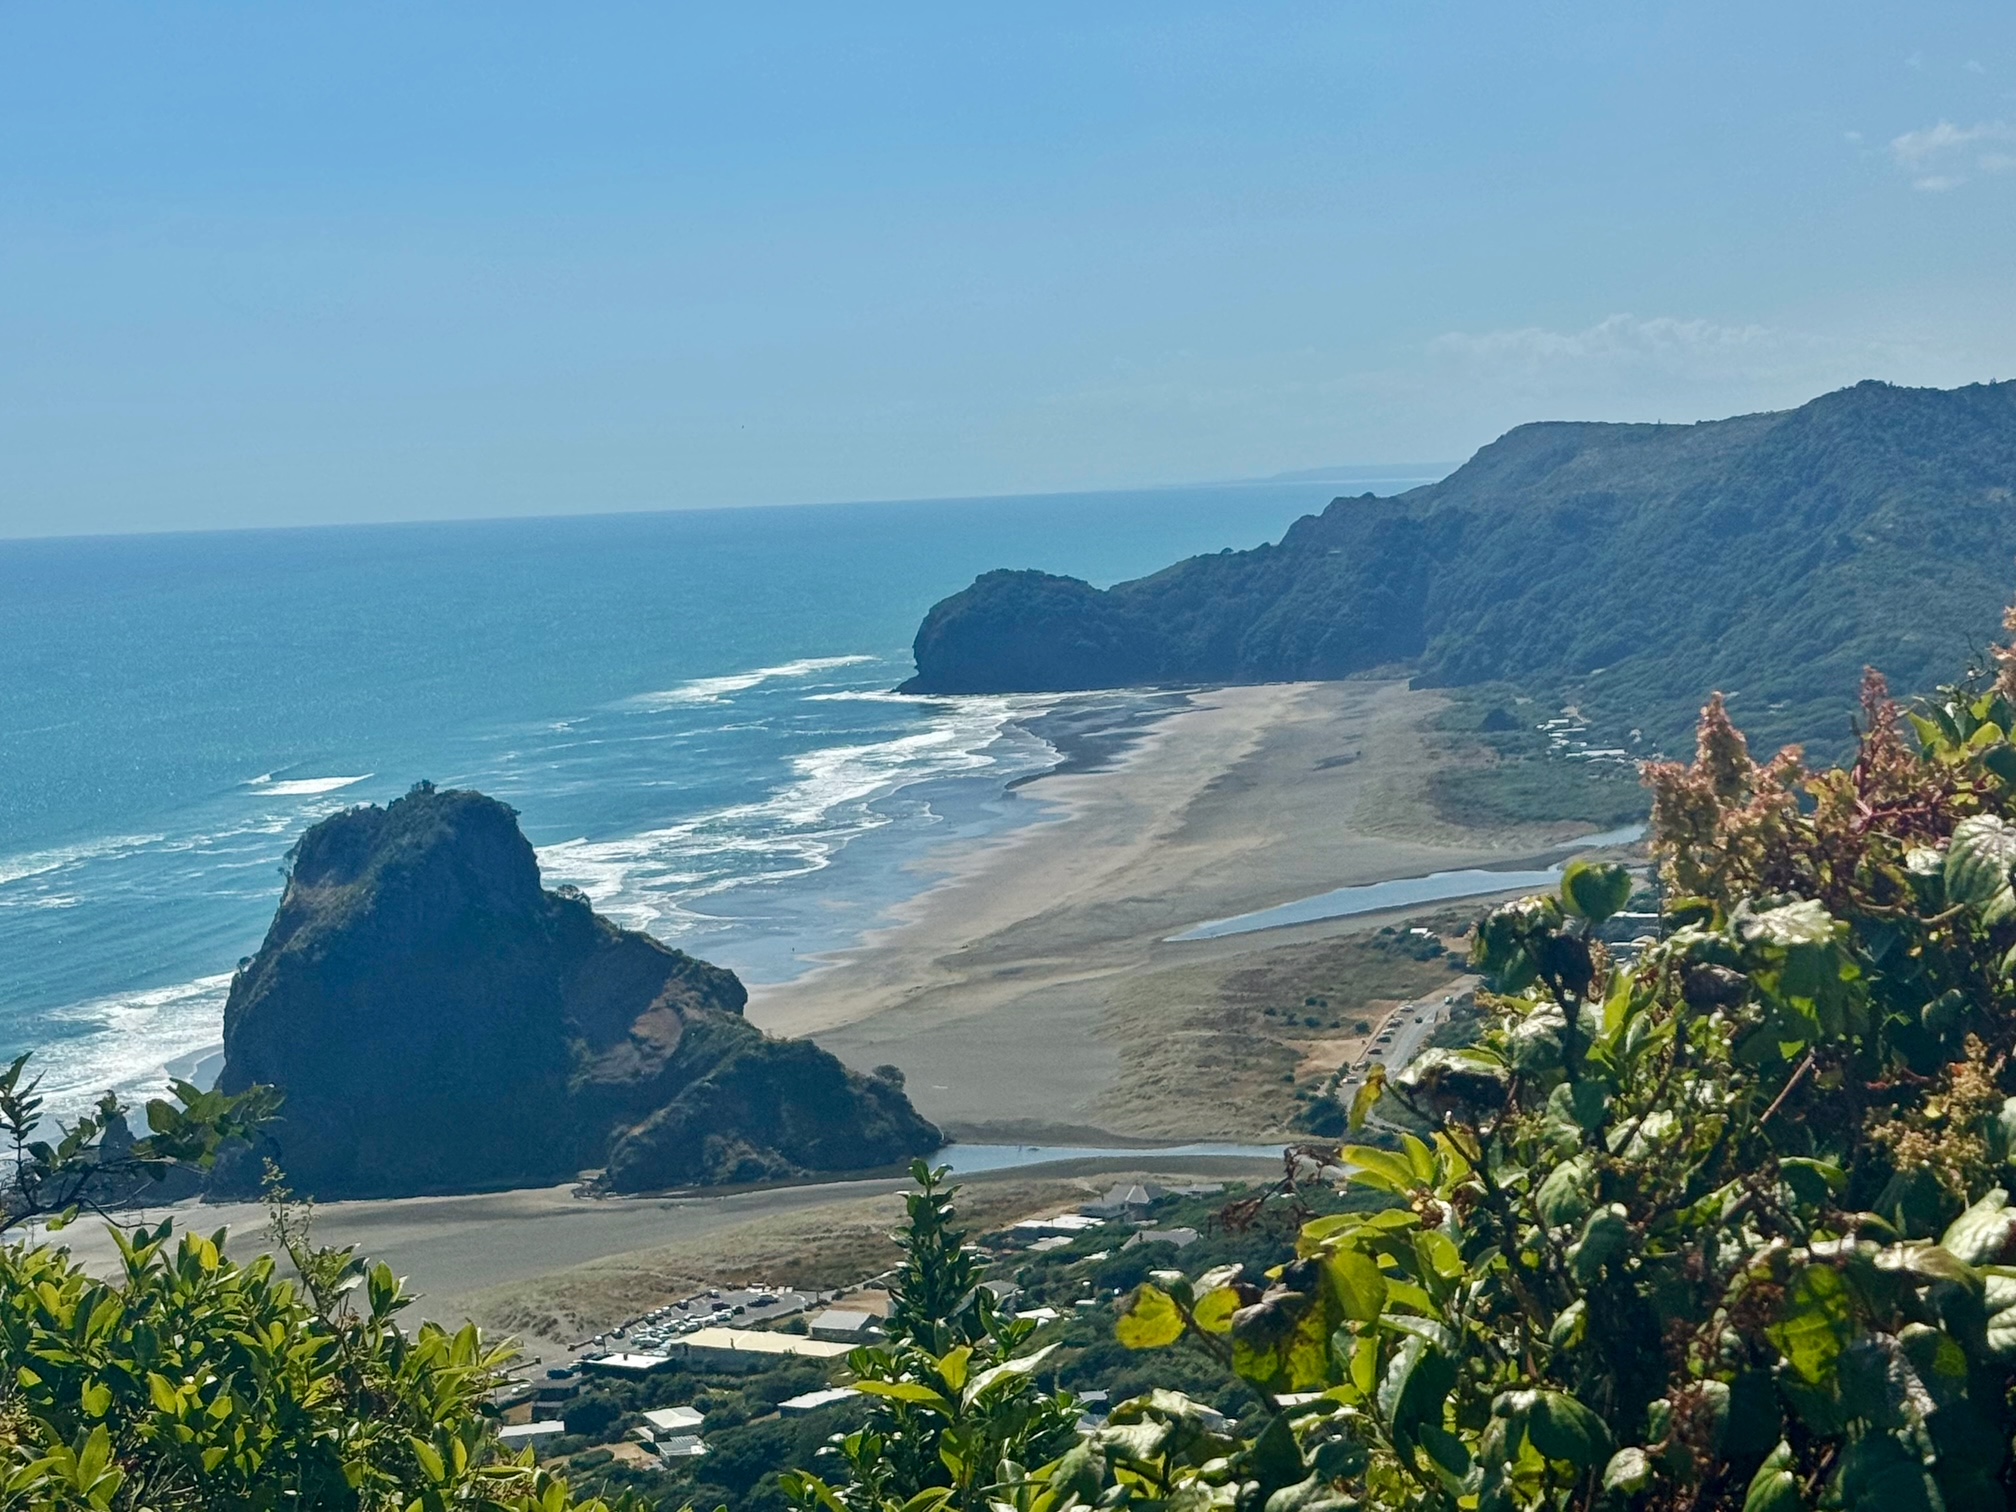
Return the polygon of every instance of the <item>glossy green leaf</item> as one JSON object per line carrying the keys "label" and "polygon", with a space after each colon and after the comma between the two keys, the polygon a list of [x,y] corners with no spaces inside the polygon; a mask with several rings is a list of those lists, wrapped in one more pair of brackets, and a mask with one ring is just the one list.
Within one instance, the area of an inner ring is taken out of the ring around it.
{"label": "glossy green leaf", "polygon": [[1535,1201],[1544,1222],[1552,1227],[1580,1222],[1594,1207],[1593,1178],[1593,1161],[1587,1155],[1579,1155],[1563,1162],[1548,1173],[1535,1194]]}
{"label": "glossy green leaf", "polygon": [[1799,1201],[1810,1206],[1821,1206],[1829,1202],[1833,1194],[1841,1190],[1846,1184],[1846,1173],[1834,1163],[1806,1157],[1785,1157],[1779,1162],[1781,1175]]}
{"label": "glossy green leaf", "polygon": [[1141,1350],[1166,1347],[1181,1337],[1185,1327],[1182,1315],[1171,1297],[1153,1284],[1143,1283],[1136,1290],[1123,1309],[1115,1325],[1115,1336],[1121,1344],[1130,1349]]}
{"label": "glossy green leaf", "polygon": [[2016,1247],[2016,1211],[2009,1208],[2009,1195],[2005,1189],[1995,1187],[1949,1226],[1941,1237],[1940,1246],[1966,1265],[1974,1266],[2016,1259],[2011,1250]]}
{"label": "glossy green leaf", "polygon": [[1979,910],[1985,922],[1992,924],[2016,912],[2016,900],[2011,897],[2011,868],[2016,865],[2016,830],[1995,814],[1978,814],[1963,820],[1955,827],[1947,852],[1944,876],[1947,899]]}
{"label": "glossy green leaf", "polygon": [[1644,1490],[1650,1483],[1652,1475],[1651,1461],[1643,1448],[1627,1447],[1616,1452],[1607,1463],[1602,1480],[1603,1489],[1612,1495],[1629,1496]]}
{"label": "glossy green leaf", "polygon": [[1593,1284],[1606,1266],[1619,1261],[1628,1253],[1631,1241],[1630,1230],[1622,1209],[1614,1205],[1592,1215],[1585,1225],[1571,1260],[1571,1267],[1578,1281],[1585,1285]]}
{"label": "glossy green leaf", "polygon": [[1388,1290],[1387,1282],[1378,1265],[1367,1255],[1351,1250],[1343,1250],[1329,1255],[1323,1262],[1325,1276],[1343,1317],[1360,1323],[1375,1321],[1384,1309]]}
{"label": "glossy green leaf", "polygon": [[1750,1482],[1744,1503],[1743,1512],[1799,1512],[1803,1505],[1798,1482],[1792,1471],[1793,1460],[1791,1448],[1782,1441],[1767,1457]]}
{"label": "glossy green leaf", "polygon": [[1223,1286],[1205,1294],[1196,1304],[1193,1310],[1193,1319],[1199,1330],[1208,1333],[1221,1335],[1230,1332],[1233,1316],[1243,1304],[1239,1292],[1233,1286]]}
{"label": "glossy green leaf", "polygon": [[1801,1268],[1787,1298],[1785,1315],[1766,1332],[1801,1378],[1816,1386],[1831,1380],[1838,1359],[1858,1329],[1852,1297],[1842,1276],[1829,1266],[1815,1264]]}
{"label": "glossy green leaf", "polygon": [[1600,924],[1622,910],[1629,899],[1632,888],[1631,873],[1622,865],[1576,860],[1569,864],[1562,876],[1560,894],[1565,910],[1572,915]]}
{"label": "glossy green leaf", "polygon": [[1608,1459],[1611,1452],[1611,1435],[1600,1416],[1568,1394],[1550,1390],[1537,1391],[1526,1422],[1528,1439],[1547,1459],[1564,1461],[1583,1469]]}
{"label": "glossy green leaf", "polygon": [[1362,1130],[1384,1094],[1386,1083],[1386,1069],[1383,1063],[1375,1063],[1353,1095],[1348,1114],[1348,1126],[1353,1133]]}

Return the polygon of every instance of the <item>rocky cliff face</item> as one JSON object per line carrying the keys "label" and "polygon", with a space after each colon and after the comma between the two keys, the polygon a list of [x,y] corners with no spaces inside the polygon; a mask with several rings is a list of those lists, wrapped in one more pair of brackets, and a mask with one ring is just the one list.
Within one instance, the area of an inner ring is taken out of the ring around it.
{"label": "rocky cliff face", "polygon": [[617,1191],[759,1179],[890,1164],[937,1147],[939,1136],[892,1084],[856,1075],[813,1044],[769,1039],[740,1016],[747,996],[736,976],[599,917],[577,892],[542,888],[535,855],[508,807],[478,793],[421,789],[386,807],[357,808],[314,825],[296,847],[285,895],[259,954],[235,977],[225,1013],[225,1090],[270,1082],[287,1094],[273,1150],[296,1189],[325,1198],[441,1192],[555,1183],[602,1165]]}
{"label": "rocky cliff face", "polygon": [[1279,543],[1197,557],[1108,590],[1037,572],[994,571],[932,608],[916,635],[914,693],[987,692],[1334,678],[1403,666],[1427,686],[1509,682],[1575,702],[1589,716],[1683,750],[1707,693],[1728,692],[1754,743],[1839,740],[1865,664],[1880,667],[1900,689],[1920,692],[1996,634],[2016,547],[2016,382],[1922,391],[1869,382],[1785,411],[1690,425],[1541,423],[1512,430],[1443,482],[1393,498],[1343,498],[1291,527]]}

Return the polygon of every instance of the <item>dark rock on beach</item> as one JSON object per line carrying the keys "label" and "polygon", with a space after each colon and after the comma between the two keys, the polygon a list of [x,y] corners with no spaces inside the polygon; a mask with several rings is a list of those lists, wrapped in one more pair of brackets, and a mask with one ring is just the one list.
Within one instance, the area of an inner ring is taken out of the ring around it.
{"label": "dark rock on beach", "polygon": [[406,1195],[553,1184],[605,1165],[607,1186],[622,1191],[770,1179],[887,1165],[938,1147],[939,1132],[915,1113],[897,1084],[856,1074],[810,1042],[772,1040],[741,1017],[747,994],[735,975],[598,916],[576,890],[542,888],[535,854],[508,806],[478,793],[422,787],[392,805],[355,808],[314,825],[294,848],[287,887],[261,950],[235,977],[225,1013],[225,1091],[268,1082],[286,1094],[270,1148],[294,1188],[321,1198]]}

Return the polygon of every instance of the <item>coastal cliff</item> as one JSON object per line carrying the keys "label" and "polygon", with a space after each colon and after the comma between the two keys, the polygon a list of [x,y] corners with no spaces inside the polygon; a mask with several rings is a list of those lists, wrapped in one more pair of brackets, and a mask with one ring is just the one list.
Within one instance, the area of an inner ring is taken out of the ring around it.
{"label": "coastal cliff", "polygon": [[1789,410],[1690,425],[1542,423],[1511,430],[1443,482],[1391,498],[1343,498],[1294,524],[1279,543],[1194,558],[1106,590],[1041,572],[992,571],[930,610],[914,640],[917,673],[904,692],[1054,691],[1126,685],[1325,680],[1390,668],[1431,687],[1507,682],[1549,693],[1654,741],[1681,742],[1709,691],[1730,692],[1754,740],[1842,739],[1863,665],[1877,665],[1900,687],[1921,691],[1994,634],[2016,551],[2016,382],[1921,391],[1868,382]]}
{"label": "coastal cliff", "polygon": [[600,1166],[615,1191],[755,1180],[893,1164],[942,1142],[892,1081],[860,1076],[808,1042],[770,1040],[741,1016],[747,994],[735,975],[598,916],[578,891],[543,889],[535,855],[508,807],[481,794],[421,787],[390,806],[349,809],[310,828],[293,851],[287,888],[261,950],[234,977],[225,1013],[225,1091],[268,1082],[286,1093],[273,1151],[294,1187],[325,1199],[552,1184]]}

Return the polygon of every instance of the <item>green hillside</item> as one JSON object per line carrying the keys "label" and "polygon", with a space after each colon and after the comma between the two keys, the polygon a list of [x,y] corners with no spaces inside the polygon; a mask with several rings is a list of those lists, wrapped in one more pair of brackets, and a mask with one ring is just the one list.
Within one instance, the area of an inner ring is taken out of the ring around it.
{"label": "green hillside", "polygon": [[2016,578],[2016,382],[1924,391],[1867,382],[1786,411],[1690,425],[1539,423],[1509,431],[1445,481],[1393,498],[1342,498],[1259,549],[1198,557],[1110,590],[1035,572],[993,572],[933,608],[917,634],[915,692],[1050,690],[1120,685],[1336,678],[1391,666],[1432,687],[1504,682],[1581,706],[1603,732],[1639,753],[1678,748],[1707,694],[1722,689],[1759,743],[1799,738],[1834,749],[1844,740],[1861,667],[1876,664],[1901,689],[1920,690],[1989,639]]}

